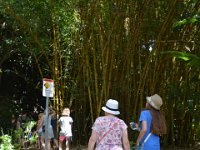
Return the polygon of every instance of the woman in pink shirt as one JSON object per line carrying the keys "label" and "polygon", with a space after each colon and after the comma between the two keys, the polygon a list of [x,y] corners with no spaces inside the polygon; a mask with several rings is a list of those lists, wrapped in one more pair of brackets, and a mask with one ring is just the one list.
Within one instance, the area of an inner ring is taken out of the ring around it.
{"label": "woman in pink shirt", "polygon": [[99,150],[130,150],[130,146],[128,138],[127,127],[127,126],[123,120],[119,119],[116,115],[119,115],[120,113],[118,109],[118,101],[111,99],[110,98],[107,102],[105,107],[102,107],[102,109],[105,113],[105,116],[99,117],[96,119],[94,124],[92,128],[92,134],[89,140],[88,146],[88,150],[94,150],[92,149]]}

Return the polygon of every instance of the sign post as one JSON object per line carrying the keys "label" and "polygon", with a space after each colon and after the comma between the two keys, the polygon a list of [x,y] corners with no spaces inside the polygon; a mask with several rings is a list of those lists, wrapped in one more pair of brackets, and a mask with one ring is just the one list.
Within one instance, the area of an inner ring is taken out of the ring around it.
{"label": "sign post", "polygon": [[46,107],[45,111],[46,110],[45,114],[46,114],[44,119],[45,123],[44,121],[45,125],[45,150],[48,150],[48,132],[49,124],[48,126],[49,118],[49,97],[53,97],[54,93],[54,81],[50,79],[44,78],[43,81],[43,91],[42,93],[45,98],[46,96]]}

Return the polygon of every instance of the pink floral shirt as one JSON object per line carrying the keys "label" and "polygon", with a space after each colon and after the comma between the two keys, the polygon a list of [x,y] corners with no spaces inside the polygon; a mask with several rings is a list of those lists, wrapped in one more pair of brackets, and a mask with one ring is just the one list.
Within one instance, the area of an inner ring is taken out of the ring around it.
{"label": "pink floral shirt", "polygon": [[95,121],[94,125],[93,125],[92,129],[97,132],[98,138],[96,143],[96,147],[95,150],[123,150],[122,141],[122,131],[128,128],[124,121],[116,117],[112,116],[104,116],[102,117],[98,117]]}

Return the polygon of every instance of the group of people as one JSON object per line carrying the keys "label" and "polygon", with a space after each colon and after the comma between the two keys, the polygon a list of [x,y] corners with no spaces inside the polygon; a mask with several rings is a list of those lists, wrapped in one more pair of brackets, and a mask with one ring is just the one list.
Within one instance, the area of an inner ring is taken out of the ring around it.
{"label": "group of people", "polygon": [[[121,119],[116,116],[120,114],[119,109],[119,105],[118,101],[111,99],[110,98],[107,102],[105,107],[102,107],[102,110],[105,112],[105,116],[98,117],[95,121],[92,128],[92,133],[89,140],[88,145],[88,150],[130,150],[130,146],[127,129],[128,127],[125,122]],[[162,98],[157,94],[151,95],[153,96],[146,97],[146,104],[145,109],[141,111],[138,124],[135,125],[139,133],[138,137],[136,141],[136,150],[160,150],[160,136],[166,133],[167,128],[166,127],[165,117],[164,116],[160,109],[163,104]]]}
{"label": "group of people", "polygon": [[[97,118],[94,123],[92,127],[92,133],[89,140],[88,145],[88,150],[130,150],[130,145],[128,135],[128,127],[126,123],[121,119],[116,116],[120,114],[119,108],[119,104],[117,100],[109,99],[106,104],[102,109],[104,111],[105,115]],[[135,150],[160,150],[160,136],[165,135],[167,130],[166,125],[165,118],[163,114],[160,109],[163,104],[162,98],[157,94],[151,95],[153,96],[146,97],[146,104],[145,109],[141,111],[139,119],[138,124],[135,124],[135,128],[140,132],[136,141],[135,140],[136,146]],[[70,108],[63,108],[62,114],[58,120],[59,130],[59,135],[57,135],[57,119],[56,112],[50,106],[47,112],[46,110],[38,115],[38,118],[36,132],[39,138],[38,137],[39,148],[42,150],[46,149],[45,146],[45,139],[48,139],[47,143],[48,150],[52,149],[51,148],[51,142],[55,145],[56,149],[63,150],[69,150],[70,143],[72,138],[72,126],[73,120],[70,116]],[[31,120],[26,115],[26,113],[18,119],[18,122],[25,122],[26,119]],[[45,132],[46,128],[48,132],[48,137],[46,137]],[[19,124],[16,125],[19,126]]]}
{"label": "group of people", "polygon": [[[72,126],[73,120],[71,116],[70,118],[70,109],[68,108],[64,108],[62,112],[62,114],[58,121],[59,129],[60,127],[59,137],[57,135],[57,128],[56,123],[57,125],[56,114],[55,112],[50,106],[48,114],[45,109],[44,113],[40,113],[38,116],[37,128],[36,131],[39,137],[39,142],[38,140],[39,146],[39,148],[44,150],[45,149],[45,139],[47,138],[48,140],[48,144],[47,146],[49,150],[51,149],[51,141],[53,141],[53,143],[56,147],[56,149],[62,150],[67,149],[65,150],[69,150],[70,143],[72,138]],[[47,128],[48,136],[48,137],[45,137],[45,131]],[[57,136],[59,140],[58,142],[57,138]],[[48,115],[48,116],[46,115],[47,113]],[[47,126],[47,127],[44,126],[48,125]],[[65,141],[65,145],[64,143]]]}

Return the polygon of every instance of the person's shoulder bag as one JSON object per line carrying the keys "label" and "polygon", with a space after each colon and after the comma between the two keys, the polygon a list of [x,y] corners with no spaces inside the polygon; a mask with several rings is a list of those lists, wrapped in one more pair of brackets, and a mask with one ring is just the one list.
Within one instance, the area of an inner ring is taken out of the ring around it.
{"label": "person's shoulder bag", "polygon": [[110,131],[114,129],[114,127],[118,124],[119,120],[116,121],[118,122],[116,122],[110,127],[108,131],[103,134],[103,135],[96,144],[97,145],[101,143],[101,142]]}
{"label": "person's shoulder bag", "polygon": [[144,145],[147,141],[151,135],[153,133],[151,132],[150,132],[145,139],[143,143],[136,146],[135,150],[143,150],[144,149]]}

